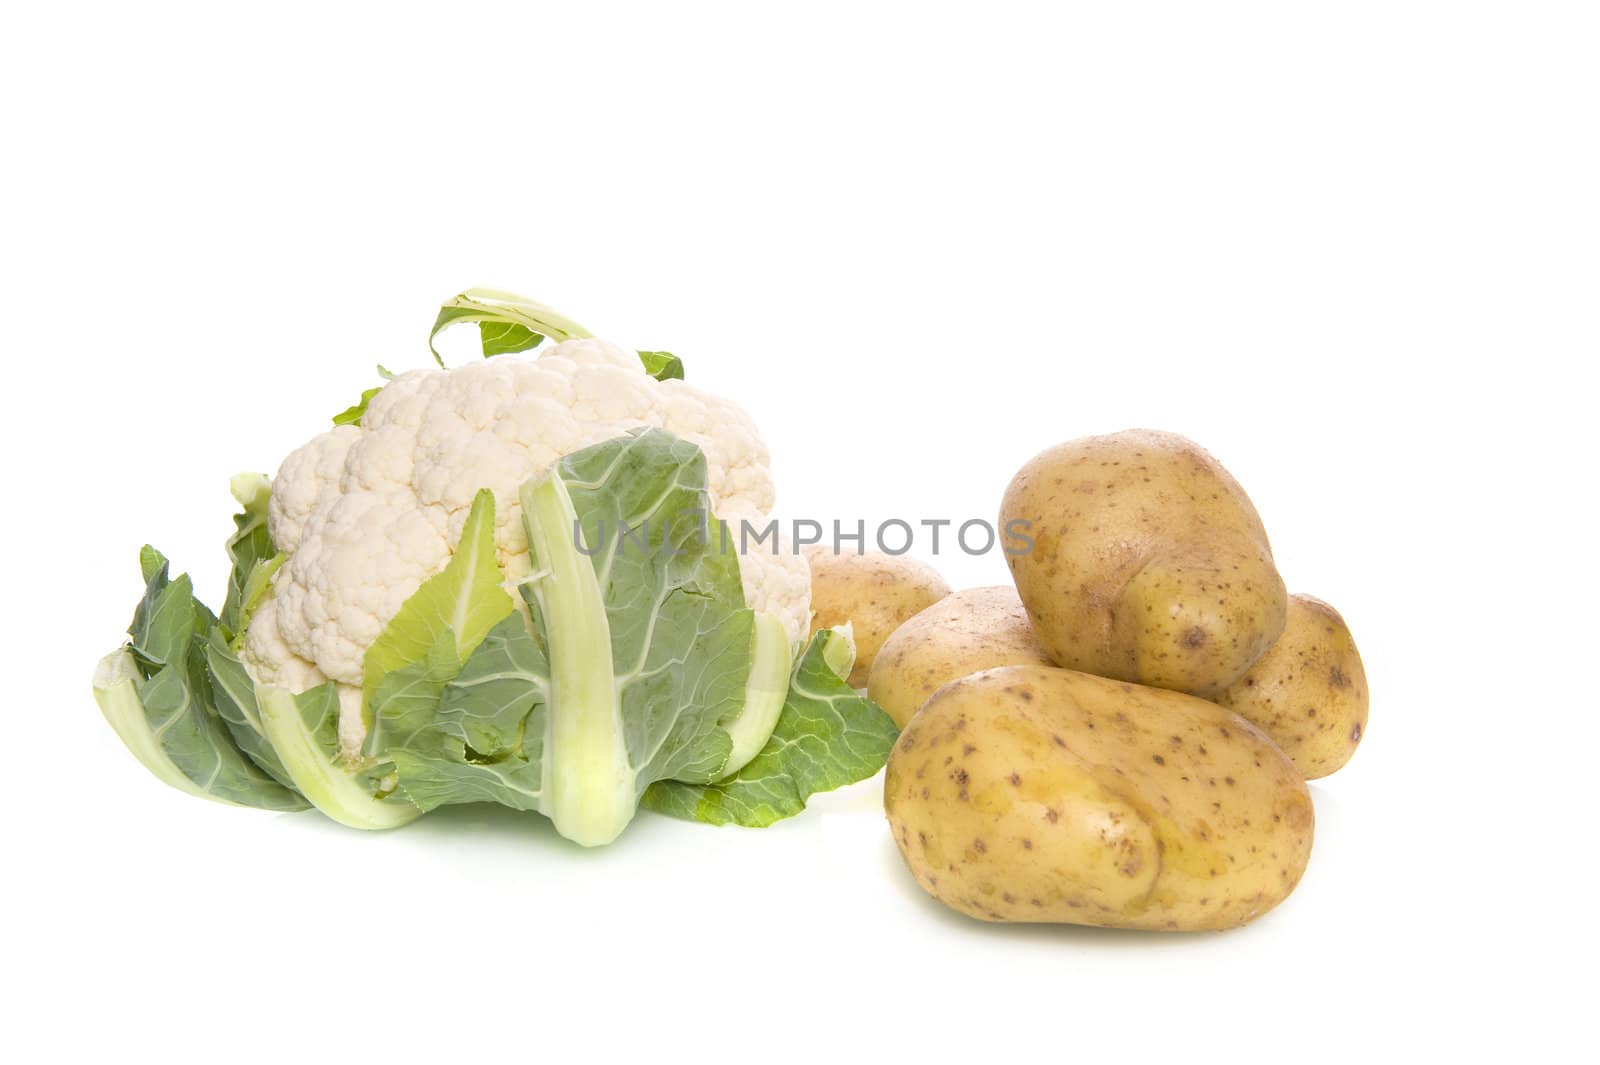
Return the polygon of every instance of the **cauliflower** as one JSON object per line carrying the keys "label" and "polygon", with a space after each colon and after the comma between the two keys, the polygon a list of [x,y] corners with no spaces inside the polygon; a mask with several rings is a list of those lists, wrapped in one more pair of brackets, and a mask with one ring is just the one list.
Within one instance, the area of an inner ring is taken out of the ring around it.
{"label": "cauliflower", "polygon": [[[345,752],[358,751],[364,735],[361,687],[365,652],[422,582],[442,570],[451,557],[477,492],[485,487],[494,493],[496,558],[511,582],[530,573],[529,551],[518,498],[518,487],[568,454],[642,427],[661,427],[698,446],[706,458],[713,510],[737,532],[740,521],[764,524],[775,501],[767,448],[750,417],[738,406],[678,380],[657,380],[646,372],[637,353],[599,339],[576,339],[543,346],[535,358],[503,355],[451,369],[416,370],[396,377],[372,398],[359,425],[342,425],[318,436],[285,458],[273,482],[268,521],[272,541],[286,558],[273,577],[273,593],[251,617],[241,659],[256,682],[299,693],[331,680],[340,691],[339,739]],[[747,605],[778,617],[793,644],[804,638],[810,620],[810,580],[803,557],[764,545],[739,558]]]}
{"label": "cauliflower", "polygon": [[[810,567],[777,536],[767,448],[741,408],[682,383],[683,364],[669,352],[628,350],[598,339],[551,308],[506,292],[469,289],[440,307],[429,342],[452,323],[476,323],[485,360],[414,372],[367,391],[324,432],[287,456],[276,475],[242,474],[229,486],[240,508],[225,547],[232,565],[222,609],[212,612],[154,546],[139,552],[144,589],[125,642],[98,664],[94,697],[117,736],[158,779],[198,797],[272,810],[317,809],[339,823],[366,830],[395,829],[445,804],[492,802],[547,817],[560,835],[588,847],[614,842],[642,806],[690,820],[761,827],[802,811],[812,793],[867,778],[882,768],[897,734],[892,718],[846,685],[854,648],[833,631],[810,635]],[[572,534],[576,528],[653,547],[648,556],[612,541],[600,559]],[[727,523],[730,539],[693,536],[710,512]]]}

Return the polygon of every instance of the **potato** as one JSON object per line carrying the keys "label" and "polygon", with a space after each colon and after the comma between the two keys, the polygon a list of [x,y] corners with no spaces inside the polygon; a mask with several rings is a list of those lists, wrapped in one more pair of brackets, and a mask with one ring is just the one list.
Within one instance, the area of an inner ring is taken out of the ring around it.
{"label": "potato", "polygon": [[1263,730],[1291,758],[1307,780],[1327,776],[1342,767],[1351,757],[1364,734],[1368,716],[1369,693],[1362,662],[1348,627],[1335,608],[1308,595],[1293,595],[1289,602],[1287,622],[1281,638],[1237,681],[1215,698]]}
{"label": "potato", "polygon": [[806,551],[812,579],[812,633],[848,623],[852,624],[857,656],[848,681],[854,687],[865,687],[872,662],[887,637],[907,619],[950,593],[949,586],[933,567],[911,558],[875,552],[857,553],[836,553],[821,548]]}
{"label": "potato", "polygon": [[1018,591],[1041,642],[1058,666],[1210,697],[1238,679],[1278,638],[1284,626],[1288,599],[1259,516],[1240,486],[1206,451],[1174,434],[1137,430],[1065,443],[1036,456],[1015,476],[1003,498],[1000,523],[1009,532],[1022,528],[1033,546],[1012,539],[1008,559]]}
{"label": "potato", "polygon": [[1052,664],[1034,633],[1015,590],[1008,585],[964,590],[953,593],[909,619],[889,636],[878,652],[867,679],[867,694],[903,728],[932,693],[947,682],[978,671],[1005,665]]}
{"label": "potato", "polygon": [[885,785],[885,808],[895,840],[917,881],[938,900],[965,914],[988,921],[1051,922],[1153,930],[1213,930],[1241,925],[1274,907],[1296,887],[1309,858],[1315,817],[1307,788],[1292,762],[1252,725],[1219,705],[1185,695],[1048,667],[1011,665],[970,675],[942,687],[911,720],[890,754]]}

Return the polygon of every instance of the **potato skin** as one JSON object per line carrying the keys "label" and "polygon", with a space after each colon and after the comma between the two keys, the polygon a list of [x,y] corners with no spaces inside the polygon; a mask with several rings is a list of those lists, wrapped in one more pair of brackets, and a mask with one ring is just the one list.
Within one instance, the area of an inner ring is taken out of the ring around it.
{"label": "potato skin", "polygon": [[1058,665],[1098,675],[1210,697],[1232,683],[1272,645],[1284,627],[1288,599],[1260,519],[1244,491],[1214,458],[1193,442],[1174,434],[1134,430],[1072,441],[1047,450],[1023,466],[1007,489],[1001,507],[1001,526],[1030,521],[1031,550],[1007,556],[1013,578],[1039,638]]}
{"label": "potato skin", "polygon": [[848,623],[852,624],[857,657],[848,682],[854,687],[865,687],[872,662],[888,636],[909,618],[950,593],[950,587],[932,566],[911,558],[877,552],[843,553],[815,549],[806,551],[812,579],[812,633]]}
{"label": "potato skin", "polygon": [[1217,930],[1241,925],[1274,907],[1295,888],[1309,859],[1315,819],[1309,793],[1295,766],[1255,727],[1226,709],[1193,697],[1048,667],[1011,665],[970,675],[942,687],[911,720],[890,755],[885,786],[885,808],[895,840],[915,878],[932,896],[964,914],[990,921],[1067,923],[1150,930]]}
{"label": "potato skin", "polygon": [[960,677],[999,665],[1052,664],[1034,632],[1013,586],[994,586],[956,591],[910,618],[890,635],[876,655],[866,685],[869,697],[887,712],[901,729],[939,687]]}
{"label": "potato skin", "polygon": [[1363,665],[1348,626],[1335,608],[1313,597],[1297,594],[1290,598],[1286,628],[1277,642],[1239,680],[1218,695],[1215,701],[1235,711],[1264,731],[1291,758],[1307,780],[1327,776],[1345,765],[1365,734],[1368,719],[1369,691]]}

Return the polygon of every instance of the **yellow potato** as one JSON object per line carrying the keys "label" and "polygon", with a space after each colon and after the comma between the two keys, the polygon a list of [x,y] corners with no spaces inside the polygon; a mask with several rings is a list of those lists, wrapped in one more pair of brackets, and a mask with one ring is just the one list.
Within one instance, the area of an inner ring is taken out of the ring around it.
{"label": "yellow potato", "polygon": [[1333,606],[1309,596],[1295,595],[1290,598],[1286,627],[1280,639],[1240,679],[1217,696],[1216,701],[1240,714],[1263,730],[1291,758],[1307,780],[1327,776],[1343,766],[1353,754],[1367,727],[1369,694],[1363,665],[1348,627]]}
{"label": "yellow potato", "polygon": [[1311,851],[1314,815],[1306,785],[1292,763],[1255,727],[1223,707],[1190,696],[1048,667],[1014,665],[973,674],[942,687],[910,721],[889,757],[884,806],[896,841],[915,878],[933,897],[967,915],[990,921],[1051,922],[1153,930],[1213,930],[1242,925],[1281,902],[1300,880]]}
{"label": "yellow potato", "polygon": [[[1009,534],[1008,560],[1018,591],[1042,644],[1058,665],[1103,676],[1211,697],[1242,675],[1276,640],[1284,627],[1287,597],[1258,514],[1237,482],[1200,446],[1173,434],[1136,430],[1061,444],[1032,459],[1013,479],[1002,502],[1001,523]],[[1013,536],[1018,529],[1032,545]]]}
{"label": "yellow potato", "polygon": [[806,552],[811,574],[813,615],[810,633],[851,623],[857,655],[848,683],[857,688],[864,687],[875,655],[889,635],[909,618],[950,593],[949,586],[933,567],[911,558],[875,552],[857,553],[835,553],[829,550],[815,549]]}
{"label": "yellow potato", "polygon": [[944,683],[978,671],[1005,665],[1051,664],[1031,627],[1016,591],[1008,585],[957,591],[910,618],[890,635],[876,655],[867,680],[867,694],[903,728],[925,701]]}

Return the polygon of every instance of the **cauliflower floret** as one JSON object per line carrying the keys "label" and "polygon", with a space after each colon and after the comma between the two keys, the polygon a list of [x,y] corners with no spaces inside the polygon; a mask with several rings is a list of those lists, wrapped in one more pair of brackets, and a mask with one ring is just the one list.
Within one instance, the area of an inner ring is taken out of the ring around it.
{"label": "cauliflower floret", "polygon": [[[753,422],[739,406],[677,380],[657,381],[646,373],[635,352],[603,340],[584,339],[543,346],[537,358],[499,356],[447,370],[418,370],[397,376],[372,399],[359,426],[341,426],[320,435],[286,457],[274,480],[267,521],[275,544],[288,558],[274,576],[274,595],[257,610],[246,636],[242,660],[258,682],[302,691],[331,679],[340,686],[342,747],[352,754],[364,739],[359,692],[365,651],[420,584],[447,564],[477,491],[486,487],[495,493],[497,559],[512,580],[531,569],[518,498],[519,486],[565,455],[641,427],[662,427],[697,445],[706,456],[712,510],[763,526],[774,499],[768,450]],[[748,605],[780,616],[794,641],[803,638],[809,623],[810,583],[805,561],[762,544],[740,560]]]}
{"label": "cauliflower floret", "polygon": [[783,624],[792,644],[799,644],[806,636],[811,622],[809,566],[802,555],[790,553],[768,554],[759,549],[740,557],[741,578],[747,605],[756,611],[775,614]]}

